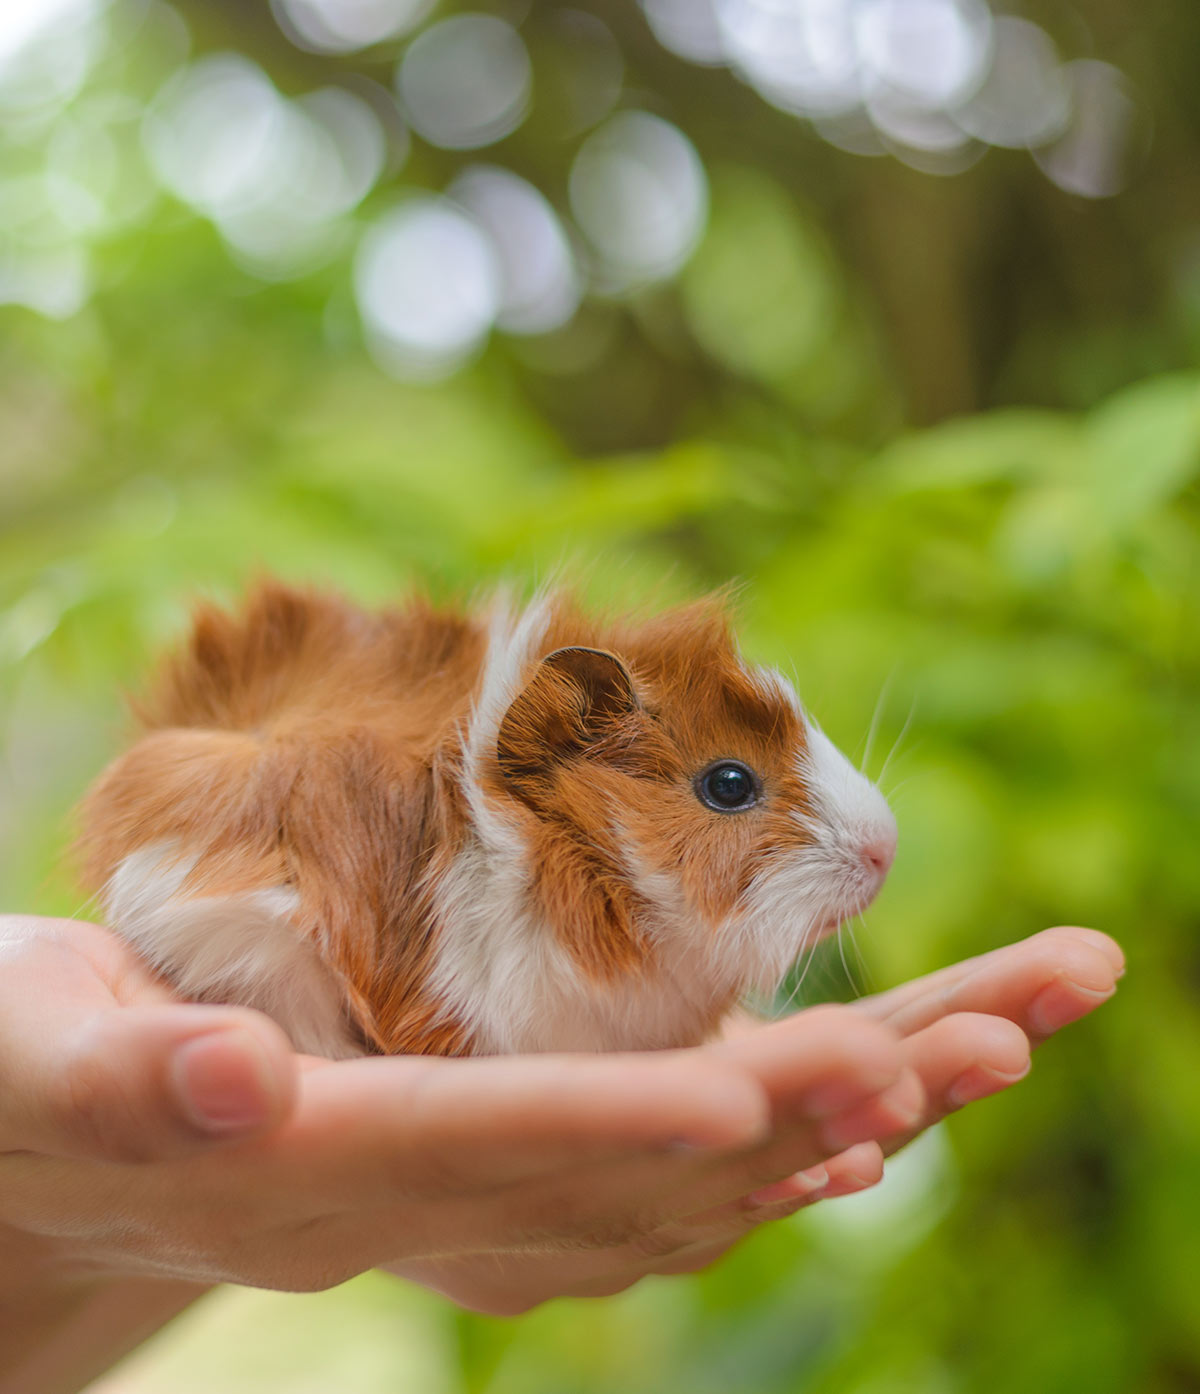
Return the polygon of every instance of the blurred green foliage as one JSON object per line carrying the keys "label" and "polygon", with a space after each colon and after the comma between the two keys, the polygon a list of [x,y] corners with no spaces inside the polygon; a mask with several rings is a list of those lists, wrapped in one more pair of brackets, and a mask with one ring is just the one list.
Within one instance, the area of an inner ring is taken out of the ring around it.
{"label": "blurred green foliage", "polygon": [[[383,601],[415,582],[466,591],[502,574],[530,583],[566,566],[598,596],[678,598],[739,577],[745,648],[788,671],[831,736],[858,757],[875,718],[868,768],[894,797],[902,854],[846,972],[830,945],[805,987],[834,997],[891,983],[1058,922],[1097,924],[1123,940],[1131,972],[1116,1002],[1050,1047],[1027,1086],[967,1113],[902,1158],[880,1195],[837,1203],[758,1235],[712,1272],[596,1303],[557,1303],[515,1323],[472,1317],[374,1276],[320,1299],[254,1298],[196,1313],[147,1351],[112,1390],[415,1390],[472,1394],[893,1394],[1180,1394],[1200,1388],[1200,831],[1200,374],[1194,292],[1124,252],[1155,221],[1156,247],[1195,245],[1195,215],[1133,190],[1101,207],[1073,201],[1006,156],[951,182],[825,150],[720,75],[668,65],[615,7],[597,6],[710,164],[709,231],[675,287],[586,302],[575,322],[544,340],[496,341],[476,363],[439,385],[402,385],[379,372],[359,346],[344,264],[269,285],[232,266],[210,227],[172,204],[96,248],[102,275],[90,303],[62,322],[17,307],[0,310],[0,867],[7,907],[67,914],[81,907],[62,860],[72,802],[121,739],[123,696],[199,594],[230,596],[261,569]],[[1170,44],[1196,25],[1191,6],[1160,4],[1161,35],[1097,2],[1090,19],[1142,72],[1177,71]],[[266,25],[215,5],[188,15],[206,45],[241,45],[285,80],[326,60],[291,53]],[[980,284],[953,249],[975,246],[987,207],[1008,212],[987,243],[990,266],[1031,266],[966,327],[952,316]],[[1195,148],[1196,101],[1170,89],[1145,177],[1151,195]],[[937,266],[944,295],[880,272],[880,228],[896,227],[895,267]],[[162,77],[152,34],[129,52],[121,81],[148,94]],[[970,342],[971,373],[946,395],[929,386],[938,355]],[[872,251],[846,232],[845,205],[872,208]],[[426,151],[405,178],[437,183],[442,155]],[[1064,264],[1088,267],[1080,287],[1045,287]],[[1051,253],[1040,233],[1069,224],[1078,232]]]}

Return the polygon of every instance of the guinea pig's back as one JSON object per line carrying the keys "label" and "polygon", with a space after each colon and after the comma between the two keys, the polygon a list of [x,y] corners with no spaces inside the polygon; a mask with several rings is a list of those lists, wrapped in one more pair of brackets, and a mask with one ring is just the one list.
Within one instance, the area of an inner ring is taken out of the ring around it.
{"label": "guinea pig's back", "polygon": [[[428,931],[421,876],[456,822],[454,781],[438,781],[433,770],[470,710],[487,642],[481,621],[419,600],[379,616],[334,597],[265,582],[236,613],[202,606],[184,646],[163,665],[147,696],[135,705],[143,735],[99,777],[80,808],[85,881],[100,894],[108,922],[189,998],[240,1001],[267,1011],[288,1030],[299,1049],[342,1055],[397,1035],[413,1049],[436,1014],[422,999]],[[385,1003],[395,1020],[385,1029],[373,1019],[372,1003]]]}

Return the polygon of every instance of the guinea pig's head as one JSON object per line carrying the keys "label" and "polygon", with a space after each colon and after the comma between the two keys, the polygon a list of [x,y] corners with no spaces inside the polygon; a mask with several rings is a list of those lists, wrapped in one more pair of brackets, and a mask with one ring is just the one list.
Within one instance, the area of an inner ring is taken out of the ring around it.
{"label": "guinea pig's head", "polygon": [[[640,625],[591,633],[592,642],[553,643],[531,667],[499,726],[494,774],[504,798],[520,806],[534,870],[534,889],[549,920],[593,946],[597,956],[635,961],[638,953],[668,954],[675,964],[709,965],[732,986],[772,988],[806,947],[867,906],[881,887],[896,851],[896,822],[880,791],[842,755],[809,717],[789,684],[775,672],[742,661],[720,602],[706,602]],[[572,625],[561,620],[548,631],[550,641],[572,637]]]}

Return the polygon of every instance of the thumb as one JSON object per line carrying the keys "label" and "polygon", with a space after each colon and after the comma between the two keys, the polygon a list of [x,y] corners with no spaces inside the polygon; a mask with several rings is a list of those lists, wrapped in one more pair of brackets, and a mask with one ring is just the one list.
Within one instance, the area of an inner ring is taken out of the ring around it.
{"label": "thumb", "polygon": [[247,1009],[177,1004],[127,1006],[107,1005],[64,1028],[60,1019],[17,1038],[6,1030],[0,1046],[0,1148],[127,1162],[157,1161],[187,1155],[227,1140],[242,1140],[280,1124],[292,1110],[296,1091],[296,1059],[283,1032],[265,1016]]}

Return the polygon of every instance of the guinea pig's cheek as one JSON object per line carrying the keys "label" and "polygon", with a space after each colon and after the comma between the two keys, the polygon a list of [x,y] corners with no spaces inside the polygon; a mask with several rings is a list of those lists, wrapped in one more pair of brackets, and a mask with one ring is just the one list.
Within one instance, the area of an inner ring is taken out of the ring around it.
{"label": "guinea pig's cheek", "polygon": [[682,890],[695,912],[712,922],[722,921],[737,913],[744,895],[756,844],[755,831],[748,819],[733,815],[707,815],[696,819],[683,856],[679,864]]}

